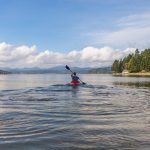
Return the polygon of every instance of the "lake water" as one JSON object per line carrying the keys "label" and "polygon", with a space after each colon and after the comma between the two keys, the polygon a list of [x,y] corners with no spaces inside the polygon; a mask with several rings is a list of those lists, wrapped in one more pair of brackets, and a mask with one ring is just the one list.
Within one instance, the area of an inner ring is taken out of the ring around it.
{"label": "lake water", "polygon": [[81,79],[88,84],[82,86],[74,87],[66,85],[70,80],[70,75],[68,74],[63,75],[51,74],[41,74],[37,75],[1,75],[0,78],[0,150],[81,150],[149,150],[150,148],[150,78],[138,77],[114,77],[110,75],[80,75]]}

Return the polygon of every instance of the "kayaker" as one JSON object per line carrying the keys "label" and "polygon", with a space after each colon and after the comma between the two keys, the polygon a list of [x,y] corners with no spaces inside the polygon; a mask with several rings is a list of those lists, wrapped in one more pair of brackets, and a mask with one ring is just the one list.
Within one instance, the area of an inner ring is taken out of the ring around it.
{"label": "kayaker", "polygon": [[68,71],[69,69],[72,74],[71,75],[72,81],[68,84],[73,85],[87,84],[85,82],[81,81],[81,80],[76,74],[76,72],[74,72],[69,68],[70,67],[66,65],[65,67]]}
{"label": "kayaker", "polygon": [[71,74],[72,82],[81,83],[79,81],[79,77],[75,74],[77,73],[75,72]]}

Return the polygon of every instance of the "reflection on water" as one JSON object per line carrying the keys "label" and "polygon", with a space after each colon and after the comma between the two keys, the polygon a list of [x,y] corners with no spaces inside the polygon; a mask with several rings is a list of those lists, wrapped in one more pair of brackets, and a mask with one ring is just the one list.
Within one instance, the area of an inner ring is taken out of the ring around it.
{"label": "reflection on water", "polygon": [[[46,150],[50,149],[63,150],[68,150],[72,149],[76,150],[81,149],[110,150],[149,150],[150,144],[149,138],[150,130],[150,100],[149,102],[150,94],[149,87],[142,84],[149,82],[149,78],[122,78],[112,77],[108,75],[103,76],[93,75],[82,75],[81,78],[90,84],[74,87],[65,84],[68,83],[68,79],[67,75],[57,75],[54,80],[54,75],[29,75],[31,76],[21,75],[15,82],[10,77],[1,78],[0,93],[0,149],[9,150]],[[132,81],[132,83],[141,82],[138,86],[132,85],[134,86],[127,85]]]}
{"label": "reflection on water", "polygon": [[150,87],[150,82],[113,82],[114,85],[119,85],[128,86],[131,87],[129,86],[136,87]]}

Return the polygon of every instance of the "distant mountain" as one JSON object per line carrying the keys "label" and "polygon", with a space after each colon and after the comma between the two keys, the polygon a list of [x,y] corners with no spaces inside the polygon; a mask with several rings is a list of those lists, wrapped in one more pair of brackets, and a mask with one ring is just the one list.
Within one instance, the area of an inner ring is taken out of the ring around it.
{"label": "distant mountain", "polygon": [[43,68],[45,69],[41,68],[7,68],[7,70],[13,73],[21,74],[25,73],[26,74],[37,74],[52,73],[61,73],[64,71],[58,70],[56,68],[56,70],[52,68],[45,68],[47,69]]}
{"label": "distant mountain", "polygon": [[4,71],[5,70],[0,70],[0,74],[10,74],[12,72]]}
{"label": "distant mountain", "polygon": [[94,68],[89,70],[88,73],[91,74],[111,74],[112,72],[111,67],[105,67],[101,68]]}
{"label": "distant mountain", "polygon": [[[66,70],[65,66],[55,66],[57,67],[49,68],[40,68],[36,67],[30,68],[3,68],[4,71],[4,69],[7,70],[8,72],[20,74],[22,73],[29,74],[40,74],[51,73],[66,74],[71,72],[68,70]],[[111,67],[99,68],[90,68],[88,67],[84,68],[76,67],[72,67],[71,70],[78,73],[82,74],[86,74],[90,73],[90,74],[94,73],[92,74],[99,73],[111,73]]]}

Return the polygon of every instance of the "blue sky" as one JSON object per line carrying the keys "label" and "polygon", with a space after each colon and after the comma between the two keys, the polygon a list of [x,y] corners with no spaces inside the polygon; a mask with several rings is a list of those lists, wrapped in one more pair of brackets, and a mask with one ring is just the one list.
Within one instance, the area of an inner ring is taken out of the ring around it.
{"label": "blue sky", "polygon": [[[104,47],[109,47],[113,49],[125,50],[131,47],[138,48],[147,48],[150,43],[150,10],[149,12],[150,4],[150,0],[0,0],[0,35],[1,51],[4,51],[4,47],[16,47],[20,47],[23,45],[31,50],[36,45],[36,53],[45,53],[50,56],[51,52],[55,54],[60,53],[60,55],[71,52],[76,51],[83,51],[83,49],[87,47],[96,48],[100,49]],[[46,53],[47,49],[50,54]],[[92,51],[93,49],[89,50]]]}
{"label": "blue sky", "polygon": [[116,26],[116,21],[123,17],[130,15],[144,12],[149,11],[150,4],[150,0],[0,0],[0,18],[1,22],[0,27],[0,42],[7,42],[13,44],[19,44],[36,45],[41,50],[47,49],[61,51],[66,51],[75,49],[79,49],[83,48],[87,46],[97,46],[101,47],[104,44],[98,43],[93,43],[88,35],[90,33],[95,32],[112,31],[119,27]]}

